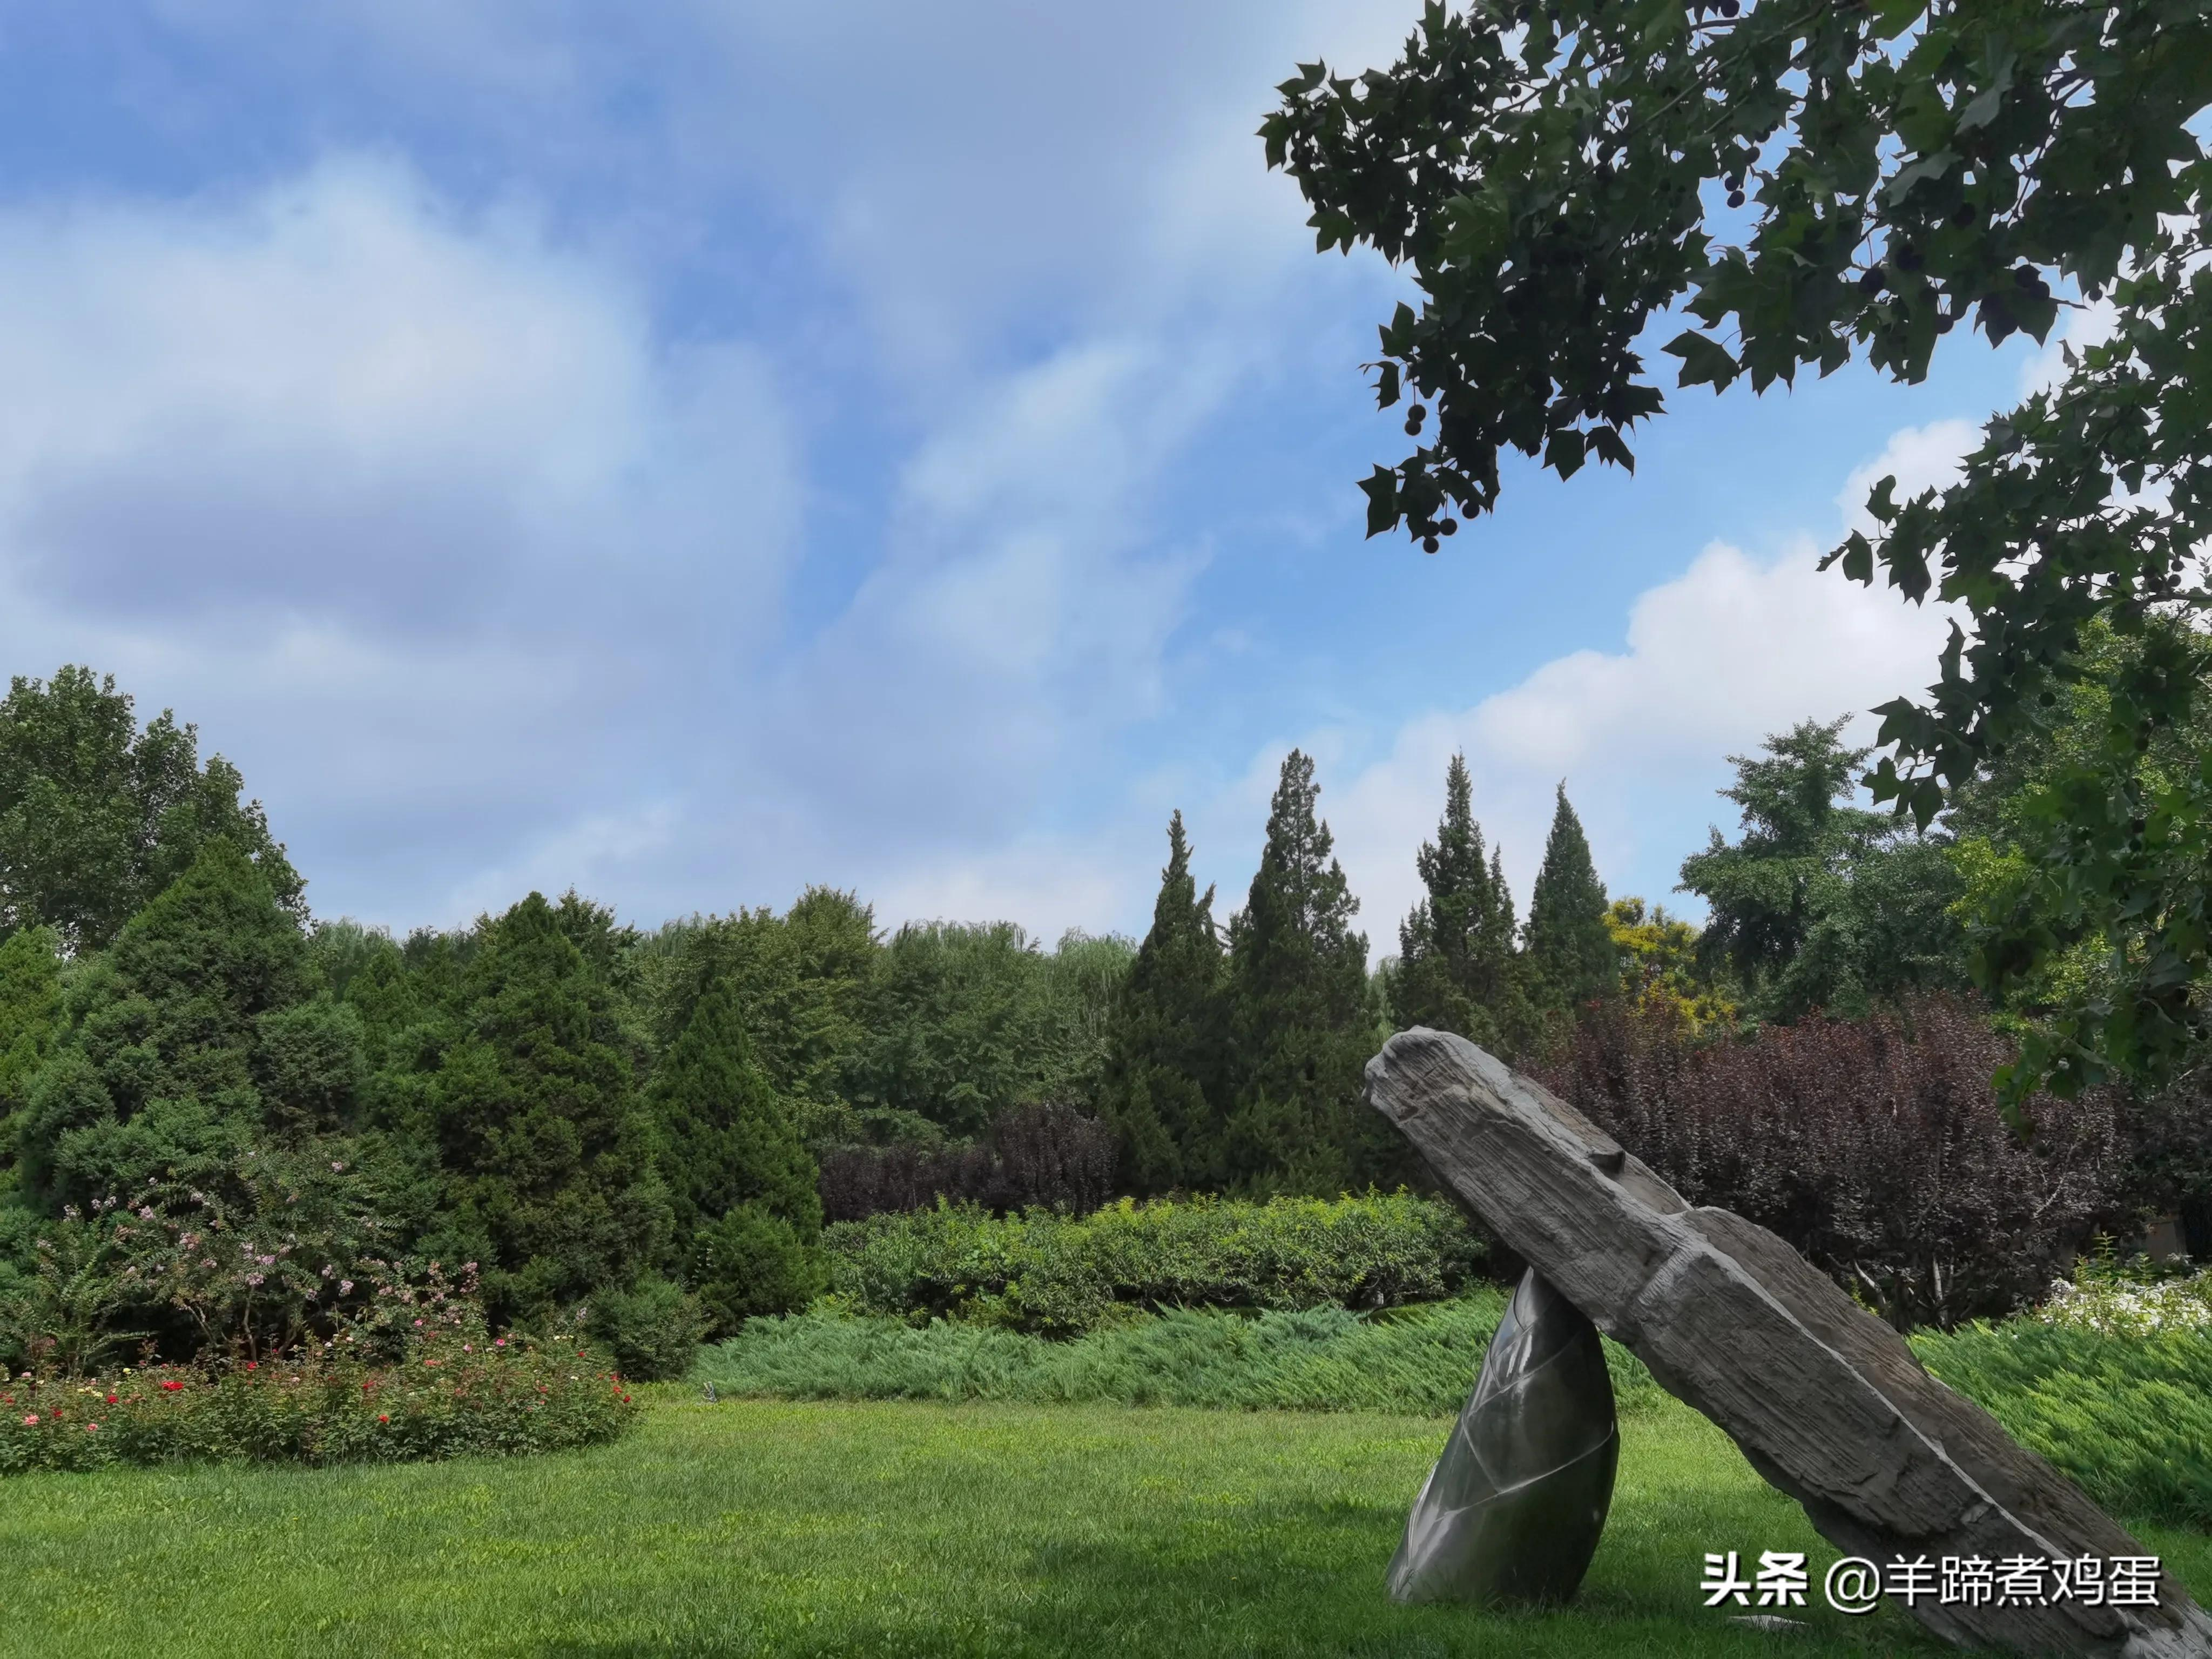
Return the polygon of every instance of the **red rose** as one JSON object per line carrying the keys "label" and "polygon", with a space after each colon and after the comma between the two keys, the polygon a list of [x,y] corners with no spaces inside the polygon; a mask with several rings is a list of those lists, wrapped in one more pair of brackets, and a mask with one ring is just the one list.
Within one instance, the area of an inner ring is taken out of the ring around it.
{"label": "red rose", "polygon": [[388,1413],[385,1414],[380,1414],[379,1422],[385,1424],[388,1424],[391,1420]]}
{"label": "red rose", "polygon": [[105,1396],[105,1402],[112,1405],[118,1403],[118,1397],[115,1394],[110,1393]]}
{"label": "red rose", "polygon": [[162,1381],[160,1385],[162,1390],[168,1392],[180,1391],[184,1385],[180,1381],[171,1379]]}

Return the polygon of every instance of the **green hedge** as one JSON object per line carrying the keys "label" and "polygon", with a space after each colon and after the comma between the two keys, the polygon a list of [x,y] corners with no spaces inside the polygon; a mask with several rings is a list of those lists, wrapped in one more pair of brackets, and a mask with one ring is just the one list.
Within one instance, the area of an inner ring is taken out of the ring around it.
{"label": "green hedge", "polygon": [[2027,1318],[1915,1336],[1911,1345],[1929,1372],[1982,1404],[2021,1442],[2051,1461],[2109,1512],[2212,1528],[2212,1333],[2188,1327],[2129,1334],[2063,1327]]}
{"label": "green hedge", "polygon": [[33,1374],[0,1382],[0,1474],[187,1462],[341,1463],[544,1452],[611,1440],[625,1431],[641,1410],[625,1382],[588,1351],[510,1337],[487,1343],[434,1336],[415,1346],[400,1363],[374,1364],[354,1358],[343,1341],[256,1362],[119,1370],[103,1377]]}
{"label": "green hedge", "polygon": [[[750,1322],[737,1337],[703,1352],[691,1379],[727,1395],[806,1399],[894,1399],[1182,1406],[1215,1408],[1382,1412],[1436,1417],[1460,1410],[1505,1304],[1502,1292],[1486,1288],[1457,1300],[1362,1317],[1334,1307],[1243,1315],[1214,1309],[1138,1316],[1069,1341],[943,1321],[918,1328],[900,1322],[825,1311]],[[1658,1387],[1633,1356],[1607,1342],[1617,1398],[1625,1411],[1659,1398]]]}
{"label": "green hedge", "polygon": [[1080,1218],[1038,1209],[999,1218],[975,1206],[950,1206],[838,1224],[825,1231],[836,1298],[849,1311],[926,1323],[935,1318],[1055,1336],[1075,1335],[1139,1310],[1206,1307],[1290,1310],[1329,1307],[1363,1310],[1443,1297],[1465,1283],[1480,1261],[1480,1246],[1455,1208],[1402,1194],[1325,1200],[1276,1199],[1263,1204],[1202,1198],[1139,1204],[1127,1200]]}

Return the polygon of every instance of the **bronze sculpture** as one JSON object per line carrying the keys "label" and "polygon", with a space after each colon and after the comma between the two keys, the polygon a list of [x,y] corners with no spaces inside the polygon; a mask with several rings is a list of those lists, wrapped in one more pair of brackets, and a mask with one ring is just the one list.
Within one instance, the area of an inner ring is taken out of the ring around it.
{"label": "bronze sculpture", "polygon": [[1401,1603],[1451,1599],[1479,1603],[1566,1601],[1579,1586],[1603,1528],[1617,1467],[1619,1437],[1610,1382],[1597,1330],[1532,1268],[1524,1274],[1490,1344],[1473,1392],[1408,1517],[1404,1538],[1389,1568],[1389,1591]]}

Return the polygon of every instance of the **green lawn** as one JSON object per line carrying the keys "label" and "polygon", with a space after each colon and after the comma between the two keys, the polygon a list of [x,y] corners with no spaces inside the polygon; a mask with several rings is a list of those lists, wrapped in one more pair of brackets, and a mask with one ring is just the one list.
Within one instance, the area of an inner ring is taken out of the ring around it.
{"label": "green lawn", "polygon": [[[1791,1640],[1726,1625],[1696,1590],[1705,1549],[1806,1549],[1818,1571],[1832,1557],[1794,1505],[1763,1485],[1716,1431],[1673,1402],[1629,1415],[1613,1516],[1579,1603],[1570,1612],[1510,1616],[1390,1607],[1379,1585],[1405,1510],[1446,1429],[1436,1419],[1128,1408],[668,1401],[619,1445],[533,1459],[319,1470],[202,1469],[15,1477],[0,1491],[0,1652],[71,1654],[1018,1655],[1370,1656],[1942,1652],[1896,1614],[1850,1621],[1814,1607],[1814,1635]],[[2207,1539],[2143,1529],[2200,1595],[2212,1584]]]}

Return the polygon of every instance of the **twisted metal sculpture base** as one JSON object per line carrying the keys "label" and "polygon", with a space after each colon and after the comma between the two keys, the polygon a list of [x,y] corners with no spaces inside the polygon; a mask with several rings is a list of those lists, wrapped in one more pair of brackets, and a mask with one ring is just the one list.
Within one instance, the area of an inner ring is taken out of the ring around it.
{"label": "twisted metal sculpture base", "polygon": [[1449,1599],[1480,1603],[1566,1601],[1580,1585],[1603,1528],[1617,1468],[1619,1437],[1611,1387],[1597,1331],[1590,1322],[1532,1269],[1523,1276],[1488,1349],[1472,1395],[1413,1508],[1387,1580],[1393,1600],[1405,1603]]}

